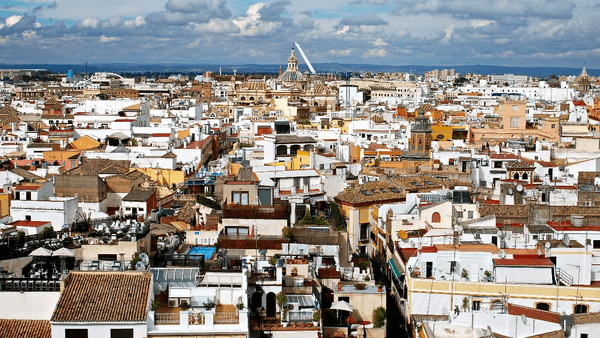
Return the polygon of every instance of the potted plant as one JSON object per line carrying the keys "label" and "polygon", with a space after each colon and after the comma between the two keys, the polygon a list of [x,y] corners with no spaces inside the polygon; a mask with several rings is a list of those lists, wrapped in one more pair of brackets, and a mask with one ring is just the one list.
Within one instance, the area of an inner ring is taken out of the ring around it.
{"label": "potted plant", "polygon": [[269,264],[275,266],[277,265],[277,258],[273,256],[273,258],[272,256],[269,260]]}
{"label": "potted plant", "polygon": [[288,309],[286,308],[284,308],[282,314],[282,324],[284,328],[288,326]]}
{"label": "potted plant", "polygon": [[370,278],[367,274],[364,279],[364,280],[368,282],[369,280],[370,282]]}
{"label": "potted plant", "polygon": [[184,311],[188,310],[190,307],[189,303],[186,301],[182,301],[180,304],[180,308]]}
{"label": "potted plant", "polygon": [[283,292],[279,292],[276,297],[276,301],[278,306],[280,310],[283,310],[283,305],[285,304],[287,300],[287,296]]}
{"label": "potted plant", "polygon": [[342,284],[343,283],[339,282],[337,284],[337,291],[340,292],[342,291]]}
{"label": "potted plant", "polygon": [[317,310],[313,312],[312,321],[314,326],[318,326],[321,318],[321,315],[320,310]]}
{"label": "potted plant", "polygon": [[468,307],[469,302],[467,297],[463,297],[462,301],[462,305],[463,311],[467,312],[466,311]]}
{"label": "potted plant", "polygon": [[366,286],[366,284],[364,283],[355,283],[354,286],[357,290],[363,290]]}
{"label": "potted plant", "polygon": [[461,276],[463,280],[467,280],[469,279],[469,275],[467,270],[463,268],[461,274]]}
{"label": "potted plant", "polygon": [[484,273],[484,274],[486,281],[491,281],[492,277],[491,279],[492,275],[491,272],[489,270],[485,270]]}
{"label": "potted plant", "polygon": [[203,303],[204,308],[208,311],[209,311],[216,307],[216,304],[211,300],[206,301],[208,302]]}
{"label": "potted plant", "polygon": [[377,284],[378,290],[378,292],[383,292],[383,285],[381,282]]}
{"label": "potted plant", "polygon": [[154,300],[152,304],[152,311],[156,311],[161,306],[161,302],[158,300]]}
{"label": "potted plant", "polygon": [[297,276],[298,275],[298,271],[297,267],[293,267],[291,271],[291,275],[293,276]]}
{"label": "potted plant", "polygon": [[242,296],[238,297],[238,301],[236,305],[236,312],[239,312],[239,310],[243,310],[245,307],[245,305],[244,305],[242,297],[240,297]]}

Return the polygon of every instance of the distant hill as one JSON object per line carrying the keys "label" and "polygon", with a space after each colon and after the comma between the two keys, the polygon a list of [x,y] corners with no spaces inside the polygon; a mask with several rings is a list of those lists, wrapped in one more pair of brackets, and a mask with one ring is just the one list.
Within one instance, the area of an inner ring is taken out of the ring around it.
{"label": "distant hill", "polygon": [[[484,75],[495,74],[512,74],[527,75],[537,77],[548,77],[553,73],[558,76],[565,75],[580,75],[582,68],[552,67],[523,67],[480,65],[446,66],[434,65],[429,66],[423,65],[405,65],[401,66],[362,64],[317,63],[312,66],[320,73],[383,72],[397,72],[421,74],[434,69],[453,69],[461,74],[476,73]],[[198,74],[209,70],[218,73],[220,68],[222,73],[232,74],[235,69],[238,74],[252,74],[256,73],[275,74],[279,71],[280,64],[254,64],[224,65],[202,64],[116,64],[89,64],[87,69],[90,73],[101,71],[120,73],[133,73]],[[18,65],[0,64],[0,69],[46,69],[55,73],[65,73],[72,68],[77,74],[85,71],[85,64],[22,64]],[[588,69],[588,73],[592,76],[600,76],[600,69]],[[306,66],[301,64],[300,67],[302,71],[307,70]]]}

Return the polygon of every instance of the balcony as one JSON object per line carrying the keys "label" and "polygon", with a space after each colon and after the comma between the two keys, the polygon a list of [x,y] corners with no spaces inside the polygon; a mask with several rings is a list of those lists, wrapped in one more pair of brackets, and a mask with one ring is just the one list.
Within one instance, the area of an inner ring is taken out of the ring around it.
{"label": "balcony", "polygon": [[262,249],[277,249],[281,250],[282,246],[282,243],[289,243],[288,239],[278,236],[269,236],[263,235],[256,237],[245,235],[227,235],[221,232],[218,237],[219,247],[222,248],[247,249],[259,250]]}
{"label": "balcony", "polygon": [[288,219],[288,209],[286,205],[272,205],[268,206],[250,205],[226,204],[223,209],[223,218],[253,219]]}
{"label": "balcony", "polygon": [[148,331],[148,335],[159,335],[163,334],[172,335],[177,335],[193,333],[206,334],[213,332],[223,332],[241,334],[246,334],[248,331],[248,312],[246,308],[237,312],[227,311],[217,308],[212,310],[196,310],[173,312],[149,312]]}

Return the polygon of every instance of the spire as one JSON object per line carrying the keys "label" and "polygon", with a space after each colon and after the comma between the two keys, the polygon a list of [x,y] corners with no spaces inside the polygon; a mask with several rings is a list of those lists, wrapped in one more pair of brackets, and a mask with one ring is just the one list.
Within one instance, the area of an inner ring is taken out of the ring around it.
{"label": "spire", "polygon": [[584,66],[580,75],[581,76],[589,77],[587,76],[589,76],[586,68],[585,63]]}

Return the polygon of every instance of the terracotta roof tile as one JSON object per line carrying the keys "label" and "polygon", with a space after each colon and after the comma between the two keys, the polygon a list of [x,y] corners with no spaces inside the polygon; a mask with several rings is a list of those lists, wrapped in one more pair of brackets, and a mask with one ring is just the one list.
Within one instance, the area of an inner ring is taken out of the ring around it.
{"label": "terracotta roof tile", "polygon": [[21,338],[25,337],[30,338],[52,338],[50,320],[36,320],[14,319],[0,319],[0,337],[5,338]]}
{"label": "terracotta roof tile", "polygon": [[510,315],[519,316],[523,314],[528,318],[541,320],[555,323],[559,323],[559,314],[554,312],[540,310],[528,307],[508,303],[508,312]]}
{"label": "terracotta roof tile", "polygon": [[66,286],[59,299],[51,319],[52,322],[85,322],[89,323],[108,322],[146,322],[150,301],[150,292],[152,285],[152,275],[144,272],[71,272],[66,281]]}
{"label": "terracotta roof tile", "polygon": [[361,185],[346,189],[335,197],[337,201],[350,204],[356,204],[371,203],[369,204],[379,203],[387,201],[399,201],[406,198],[406,193],[401,187],[394,183],[389,181],[380,181],[376,182],[367,182]]}

